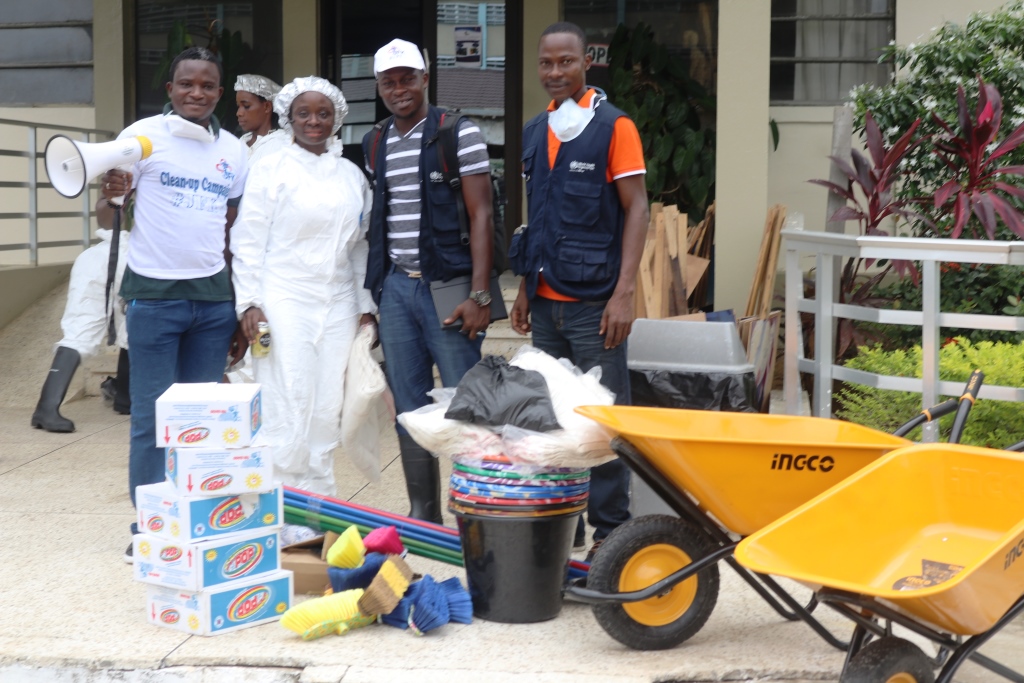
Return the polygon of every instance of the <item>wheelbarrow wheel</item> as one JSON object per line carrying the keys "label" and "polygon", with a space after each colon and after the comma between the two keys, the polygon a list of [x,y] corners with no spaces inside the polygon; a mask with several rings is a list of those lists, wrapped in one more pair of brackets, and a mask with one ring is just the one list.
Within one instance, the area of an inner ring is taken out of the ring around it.
{"label": "wheelbarrow wheel", "polygon": [[[634,519],[614,530],[600,547],[590,567],[587,586],[604,593],[615,593],[641,590],[711,553],[715,548],[698,527],[678,518],[664,515],[649,515]],[[675,647],[697,633],[708,619],[716,604],[719,588],[719,573],[716,565],[711,565],[661,595],[636,603],[606,603],[593,605],[594,615],[604,630],[620,643],[637,650],[657,650]]]}
{"label": "wheelbarrow wheel", "polygon": [[934,683],[935,678],[931,663],[923,651],[909,641],[894,637],[885,637],[868,644],[857,653],[851,660],[841,679],[841,683]]}

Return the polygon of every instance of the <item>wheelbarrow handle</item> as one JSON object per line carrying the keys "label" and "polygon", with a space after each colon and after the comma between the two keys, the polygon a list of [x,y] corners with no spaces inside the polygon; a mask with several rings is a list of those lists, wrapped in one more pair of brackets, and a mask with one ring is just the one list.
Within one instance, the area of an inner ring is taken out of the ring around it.
{"label": "wheelbarrow handle", "polygon": [[893,435],[902,437],[905,436],[914,429],[924,423],[935,420],[952,413],[957,409],[960,403],[959,399],[955,398],[950,398],[941,403],[921,411],[913,418],[894,431]]}
{"label": "wheelbarrow handle", "polygon": [[984,380],[984,372],[979,369],[975,369],[972,373],[968,381],[964,392],[959,400],[959,405],[953,423],[949,439],[949,443],[959,443],[961,437],[965,426],[968,415],[976,400]]}

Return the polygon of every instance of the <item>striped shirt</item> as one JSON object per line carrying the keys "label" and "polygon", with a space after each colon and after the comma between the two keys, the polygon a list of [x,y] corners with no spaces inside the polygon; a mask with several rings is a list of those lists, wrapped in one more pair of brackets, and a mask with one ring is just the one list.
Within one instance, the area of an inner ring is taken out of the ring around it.
{"label": "striped shirt", "polygon": [[[419,167],[425,119],[417,124],[404,136],[398,133],[393,124],[388,128],[386,144],[386,171],[385,178],[388,195],[387,227],[388,235],[388,252],[392,263],[407,271],[418,271],[420,267],[418,243],[420,233],[421,205]],[[485,142],[479,126],[464,118],[459,125],[458,146],[459,172],[463,176],[490,172],[489,160]]]}

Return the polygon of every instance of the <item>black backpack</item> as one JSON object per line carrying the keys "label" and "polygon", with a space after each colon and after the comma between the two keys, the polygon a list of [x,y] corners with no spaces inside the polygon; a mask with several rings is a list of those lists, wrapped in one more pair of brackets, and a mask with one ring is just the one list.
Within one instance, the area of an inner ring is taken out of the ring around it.
{"label": "black backpack", "polygon": [[[469,246],[470,239],[468,214],[463,198],[459,170],[457,133],[458,125],[466,117],[456,109],[442,112],[438,129],[434,139],[427,142],[437,142],[438,159],[445,181],[452,189],[455,196],[458,211],[461,243]],[[492,198],[493,246],[492,267],[498,275],[508,269],[505,217],[504,179],[491,171]],[[373,141],[368,152],[367,165],[371,182],[375,182],[375,165],[382,137],[394,118],[391,116],[375,124]]]}

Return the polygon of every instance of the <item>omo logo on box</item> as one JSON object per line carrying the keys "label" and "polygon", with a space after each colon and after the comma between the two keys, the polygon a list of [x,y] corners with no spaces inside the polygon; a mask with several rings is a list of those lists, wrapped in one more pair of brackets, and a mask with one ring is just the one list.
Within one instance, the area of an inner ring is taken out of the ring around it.
{"label": "omo logo on box", "polygon": [[210,430],[204,427],[194,427],[179,434],[177,438],[179,443],[191,445],[202,441],[208,438],[210,434]]}
{"label": "omo logo on box", "polygon": [[179,612],[175,609],[166,609],[160,613],[159,618],[160,621],[166,624],[172,625],[178,623],[180,616]]}

